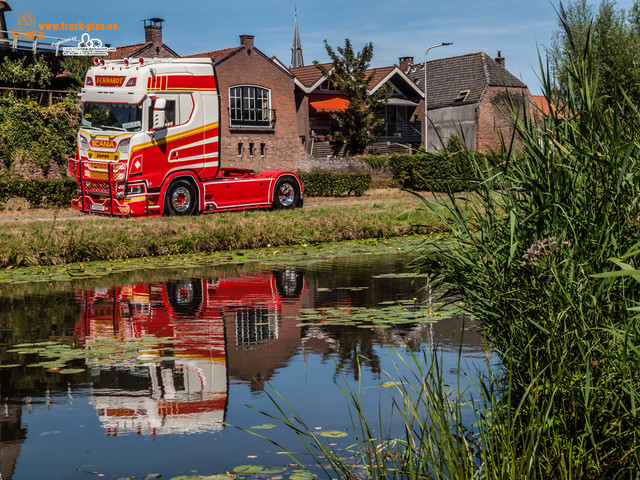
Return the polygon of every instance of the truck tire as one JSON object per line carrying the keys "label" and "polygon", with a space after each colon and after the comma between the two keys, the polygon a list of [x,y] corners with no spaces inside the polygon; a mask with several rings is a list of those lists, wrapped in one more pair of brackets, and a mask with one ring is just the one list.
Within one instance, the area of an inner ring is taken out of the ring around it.
{"label": "truck tire", "polygon": [[305,276],[303,272],[290,269],[286,269],[282,271],[273,271],[276,288],[279,298],[297,298],[303,292]]}
{"label": "truck tire", "polygon": [[300,202],[300,187],[296,179],[291,176],[283,176],[277,180],[274,189],[272,206],[276,209],[288,209],[296,207]]}
{"label": "truck tire", "polygon": [[186,280],[169,281],[166,283],[167,291],[167,299],[174,313],[184,316],[192,316],[196,314],[202,302],[202,286],[200,281],[196,279]]}
{"label": "truck tire", "polygon": [[176,215],[181,216],[197,214],[197,194],[196,189],[190,181],[183,179],[172,182],[165,194],[165,211],[170,215]]}

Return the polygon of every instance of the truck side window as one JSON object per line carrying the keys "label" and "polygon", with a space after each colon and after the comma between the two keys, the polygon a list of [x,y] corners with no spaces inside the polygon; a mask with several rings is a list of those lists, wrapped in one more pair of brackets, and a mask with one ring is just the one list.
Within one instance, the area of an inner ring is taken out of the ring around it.
{"label": "truck side window", "polygon": [[[176,99],[166,99],[165,114],[165,127],[170,127],[180,123],[177,121],[176,112]],[[153,111],[154,103],[153,101],[149,108],[149,119],[153,119]]]}

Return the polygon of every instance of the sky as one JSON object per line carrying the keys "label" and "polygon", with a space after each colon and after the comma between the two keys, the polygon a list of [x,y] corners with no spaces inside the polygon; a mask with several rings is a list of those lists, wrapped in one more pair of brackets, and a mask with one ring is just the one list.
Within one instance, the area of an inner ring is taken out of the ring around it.
{"label": "sky", "polygon": [[[78,23],[117,24],[117,30],[90,33],[112,47],[144,42],[143,18],[163,18],[163,42],[181,56],[240,45],[239,34],[255,35],[255,47],[270,57],[276,55],[286,66],[290,63],[294,24],[294,11],[298,12],[298,21],[305,65],[330,61],[324,46],[325,39],[331,47],[343,46],[347,37],[357,51],[370,41],[375,47],[371,67],[381,67],[398,64],[398,57],[414,57],[415,63],[422,63],[427,47],[453,41],[453,45],[429,50],[428,60],[483,51],[494,57],[501,51],[509,71],[526,83],[533,94],[540,94],[538,52],[545,58],[557,26],[558,0],[272,0],[153,0],[108,0],[104,1],[68,0],[9,0],[12,11],[6,13],[7,28],[11,31],[21,13],[30,12],[38,23]],[[628,9],[634,0],[618,0],[617,7]],[[45,33],[64,38],[84,32]]]}

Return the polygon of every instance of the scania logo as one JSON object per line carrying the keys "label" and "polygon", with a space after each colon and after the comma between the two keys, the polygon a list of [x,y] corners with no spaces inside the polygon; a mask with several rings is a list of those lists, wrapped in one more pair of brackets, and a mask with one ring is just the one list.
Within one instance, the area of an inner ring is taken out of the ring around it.
{"label": "scania logo", "polygon": [[116,147],[116,143],[115,141],[107,140],[103,140],[93,139],[95,140],[91,140],[91,145],[92,147],[105,148],[114,148]]}

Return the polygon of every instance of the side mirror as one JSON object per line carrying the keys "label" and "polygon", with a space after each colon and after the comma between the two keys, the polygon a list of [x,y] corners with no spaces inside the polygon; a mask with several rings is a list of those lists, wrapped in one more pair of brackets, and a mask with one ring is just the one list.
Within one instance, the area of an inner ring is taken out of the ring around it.
{"label": "side mirror", "polygon": [[165,111],[166,103],[166,99],[161,98],[157,98],[154,103],[153,114],[153,131],[165,128],[166,115]]}

